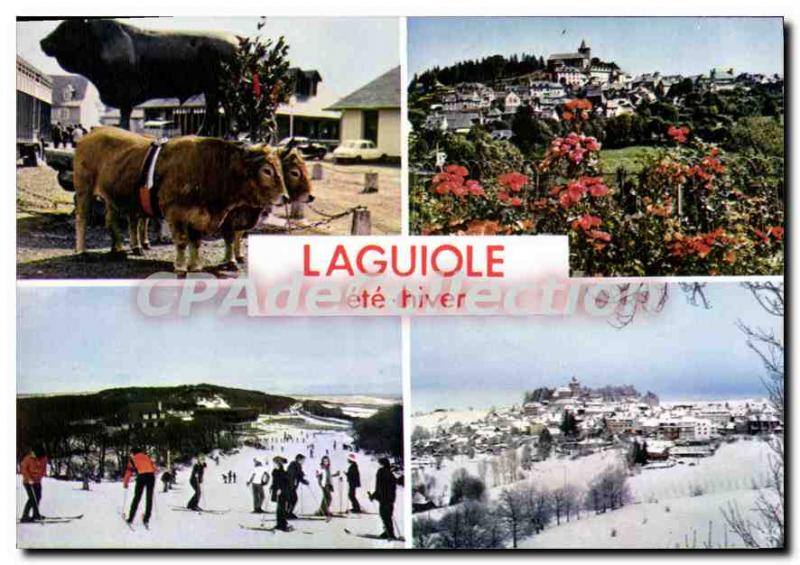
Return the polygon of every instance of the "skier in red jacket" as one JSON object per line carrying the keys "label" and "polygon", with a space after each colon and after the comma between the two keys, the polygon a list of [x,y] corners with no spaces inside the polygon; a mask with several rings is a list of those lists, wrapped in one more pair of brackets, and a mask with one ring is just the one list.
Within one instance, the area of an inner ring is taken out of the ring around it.
{"label": "skier in red jacket", "polygon": [[20,465],[20,469],[23,479],[23,483],[28,499],[24,507],[23,513],[20,522],[32,522],[36,520],[40,520],[44,517],[40,514],[40,503],[42,495],[41,481],[46,474],[47,458],[44,449],[41,445],[37,445],[25,456]]}
{"label": "skier in red jacket", "polygon": [[133,473],[136,472],[136,477],[134,495],[127,520],[128,524],[132,524],[143,492],[146,491],[146,496],[145,509],[143,518],[143,522],[146,528],[151,517],[156,468],[150,457],[140,448],[133,448],[126,469],[123,479],[123,486],[127,489]]}

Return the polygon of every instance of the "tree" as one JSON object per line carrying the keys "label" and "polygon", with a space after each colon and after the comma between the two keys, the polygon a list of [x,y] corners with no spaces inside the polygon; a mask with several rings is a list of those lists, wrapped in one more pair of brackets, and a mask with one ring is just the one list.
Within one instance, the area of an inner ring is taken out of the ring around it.
{"label": "tree", "polygon": [[[770,441],[770,447],[773,453],[770,459],[770,471],[768,484],[758,495],[753,509],[757,517],[754,521],[743,516],[736,504],[730,503],[722,512],[725,520],[730,528],[740,537],[745,546],[752,548],[770,547],[775,548],[782,548],[785,544],[784,478],[785,456],[783,437],[776,434]],[[764,366],[766,373],[762,381],[768,393],[770,402],[783,429],[785,423],[784,374],[784,338],[770,331],[752,327],[740,321],[738,325],[746,337],[748,347],[758,355]],[[783,283],[764,282],[742,283],[767,313],[773,316],[783,318],[785,308]]]}
{"label": "tree", "polygon": [[258,36],[254,38],[240,37],[236,57],[230,62],[223,63],[219,78],[222,105],[227,119],[233,121],[236,131],[248,134],[250,142],[268,142],[273,140],[277,130],[275,116],[279,105],[288,102],[293,90],[293,82],[290,71],[290,64],[287,58],[289,47],[282,35],[275,41]]}
{"label": "tree", "polygon": [[504,489],[499,496],[496,512],[497,517],[505,524],[510,536],[513,548],[517,548],[518,540],[522,537],[529,534],[531,530],[530,523],[526,518],[525,512],[526,506],[526,494],[524,485],[519,485],[515,487]]}
{"label": "tree", "polygon": [[457,504],[465,500],[471,500],[480,501],[485,498],[486,490],[485,483],[479,478],[471,475],[463,468],[459,468],[453,473],[450,488],[450,505]]}
{"label": "tree", "polygon": [[565,436],[573,436],[577,435],[577,422],[576,418],[573,413],[569,410],[564,410],[562,417],[562,421],[560,425],[560,429]]}
{"label": "tree", "polygon": [[388,454],[396,458],[403,458],[403,406],[398,404],[380,410],[369,418],[356,420],[353,425],[354,437],[354,443],[357,448],[368,452]]}
{"label": "tree", "polygon": [[604,513],[608,510],[614,510],[623,506],[630,500],[630,492],[627,482],[627,473],[622,467],[616,466],[609,466],[590,481],[586,497],[586,506],[598,514]]}

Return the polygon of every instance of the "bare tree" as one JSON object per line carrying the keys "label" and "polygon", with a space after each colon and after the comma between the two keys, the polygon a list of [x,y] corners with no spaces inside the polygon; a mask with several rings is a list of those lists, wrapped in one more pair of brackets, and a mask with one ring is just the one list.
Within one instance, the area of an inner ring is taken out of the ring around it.
{"label": "bare tree", "polygon": [[504,489],[500,494],[496,511],[496,515],[506,526],[511,539],[513,548],[517,548],[519,539],[530,532],[530,526],[528,520],[526,520],[526,495],[523,484],[515,487]]}
{"label": "bare tree", "polygon": [[[752,510],[756,516],[753,520],[745,517],[735,503],[731,502],[722,511],[725,520],[732,531],[739,536],[746,547],[753,548],[771,547],[782,548],[785,544],[784,477],[785,456],[783,436],[775,434],[770,441],[771,450],[769,479],[766,487],[760,491]],[[784,374],[784,344],[783,335],[777,335],[773,330],[749,326],[740,320],[738,326],[745,336],[748,347],[758,355],[767,373],[762,380],[781,428],[785,429]],[[777,318],[784,318],[785,307],[783,282],[768,282],[743,283],[764,311]]]}

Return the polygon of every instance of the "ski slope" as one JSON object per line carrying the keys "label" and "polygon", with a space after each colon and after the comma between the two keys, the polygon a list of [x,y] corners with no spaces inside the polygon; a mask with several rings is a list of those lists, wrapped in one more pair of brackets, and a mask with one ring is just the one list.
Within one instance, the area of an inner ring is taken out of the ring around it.
{"label": "ski slope", "polygon": [[[208,509],[231,509],[225,514],[200,514],[177,510],[173,506],[185,507],[193,492],[188,482],[190,471],[189,467],[178,470],[176,489],[162,494],[162,484],[158,477],[154,498],[154,508],[149,531],[142,526],[143,499],[132,531],[122,519],[123,500],[130,504],[133,488],[126,491],[119,482],[92,483],[90,492],[82,491],[80,483],[44,479],[41,513],[46,516],[85,514],[83,518],[66,523],[17,525],[17,543],[20,548],[176,548],[306,549],[351,548],[394,549],[404,547],[404,542],[368,539],[345,533],[345,528],[354,533],[381,534],[382,528],[376,503],[369,502],[367,492],[373,490],[375,475],[378,469],[377,458],[357,453],[362,482],[358,495],[363,509],[376,514],[353,515],[329,520],[293,520],[293,532],[243,530],[240,524],[253,526],[274,527],[274,504],[267,498],[265,515],[252,514],[251,489],[245,484],[252,470],[254,457],[269,460],[268,471],[273,469],[272,457],[279,454],[290,460],[299,452],[307,456],[304,467],[310,487],[300,486],[297,514],[314,514],[319,504],[320,491],[315,475],[320,459],[327,452],[331,459],[333,471],[346,471],[348,453],[341,445],[353,443],[349,431],[304,429],[286,426],[275,426],[271,434],[263,435],[269,446],[266,450],[246,447],[229,456],[221,455],[219,465],[208,457],[201,507]],[[348,507],[346,480],[335,479],[332,512],[346,511]],[[397,529],[403,527],[404,491],[398,486],[394,516]],[[304,441],[283,441],[284,431],[298,437],[306,433],[315,447],[313,460]],[[18,476],[17,491],[17,518],[21,515],[26,498]],[[237,484],[223,484],[222,475],[230,470],[237,474]]]}

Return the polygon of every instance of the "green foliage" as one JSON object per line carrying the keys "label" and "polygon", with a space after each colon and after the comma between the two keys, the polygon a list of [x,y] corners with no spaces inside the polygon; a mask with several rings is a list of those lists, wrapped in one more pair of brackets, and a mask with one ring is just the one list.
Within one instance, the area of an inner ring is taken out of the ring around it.
{"label": "green foliage", "polygon": [[387,454],[399,459],[403,458],[403,410],[402,405],[398,404],[380,410],[369,418],[357,420],[353,423],[354,435],[354,443],[357,449],[376,454]]}
{"label": "green foliage", "polygon": [[232,62],[223,64],[219,79],[222,105],[228,118],[233,121],[235,129],[241,133],[247,133],[251,142],[270,141],[276,132],[275,114],[279,105],[287,102],[293,90],[288,55],[289,47],[282,35],[274,44],[272,39],[263,40],[260,36],[255,38],[239,37],[239,45],[236,58]]}

